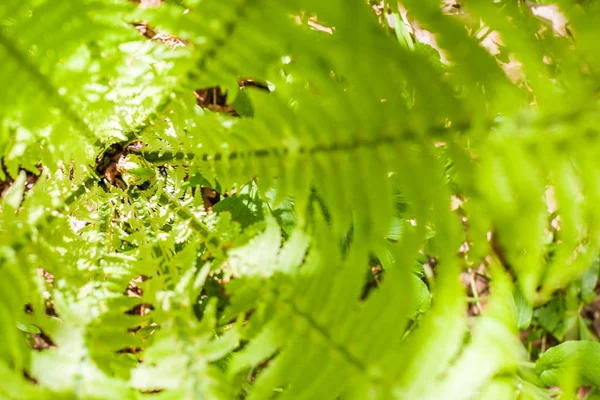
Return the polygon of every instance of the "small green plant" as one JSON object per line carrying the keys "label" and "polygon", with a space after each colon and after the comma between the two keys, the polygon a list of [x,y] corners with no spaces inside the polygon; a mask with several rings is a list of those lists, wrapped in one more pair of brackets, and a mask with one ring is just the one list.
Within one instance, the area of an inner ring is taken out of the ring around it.
{"label": "small green plant", "polygon": [[574,398],[584,385],[589,400],[600,396],[600,353],[594,328],[600,314],[595,308],[600,224],[599,106],[600,60],[597,41],[600,8],[592,2],[561,0],[555,5],[503,0],[451,2],[405,0],[400,3],[353,1],[168,0],[156,8],[119,0],[34,0],[3,0],[0,9],[0,262],[0,398],[5,399],[509,399]]}

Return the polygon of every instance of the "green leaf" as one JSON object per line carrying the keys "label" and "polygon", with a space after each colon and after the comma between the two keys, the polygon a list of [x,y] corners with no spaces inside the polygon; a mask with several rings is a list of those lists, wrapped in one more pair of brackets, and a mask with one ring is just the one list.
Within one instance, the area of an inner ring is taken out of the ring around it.
{"label": "green leaf", "polygon": [[558,385],[562,376],[570,369],[574,367],[577,372],[577,377],[580,384],[600,387],[600,364],[597,362],[600,358],[600,343],[587,341],[569,341],[551,348],[543,354],[536,363],[536,371],[543,383],[547,386]]}
{"label": "green leaf", "polygon": [[36,326],[31,324],[27,324],[19,323],[18,321],[17,326],[20,331],[33,334],[40,334],[41,332],[41,330]]}
{"label": "green leaf", "polygon": [[[523,330],[528,328],[531,324],[533,316],[533,309],[532,305],[528,303],[517,287],[514,294],[514,298],[517,311],[517,326],[519,330]],[[541,317],[546,318],[545,314]]]}
{"label": "green leaf", "polygon": [[557,296],[550,301],[535,312],[535,315],[541,327],[554,336],[559,340],[561,340],[568,329],[568,323],[566,317],[566,311],[564,299],[562,296]]}

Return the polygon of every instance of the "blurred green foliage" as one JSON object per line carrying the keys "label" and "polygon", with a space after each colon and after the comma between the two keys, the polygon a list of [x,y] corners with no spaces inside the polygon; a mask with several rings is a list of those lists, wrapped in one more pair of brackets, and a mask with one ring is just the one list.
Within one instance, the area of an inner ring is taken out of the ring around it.
{"label": "blurred green foliage", "polygon": [[[433,0],[405,0],[399,8],[389,2],[340,1],[167,1],[153,9],[118,0],[33,0],[4,0],[0,5],[0,149],[2,158],[0,217],[0,398],[5,399],[481,399],[522,399],[573,398],[580,384],[594,387],[587,398],[598,397],[600,355],[592,318],[581,312],[596,300],[600,230],[600,165],[598,88],[600,83],[600,6],[592,2],[562,0],[548,8],[532,2],[470,0],[449,8]],[[237,116],[221,113],[197,100],[199,87],[225,93]],[[211,186],[223,196],[208,214],[199,188]]]}

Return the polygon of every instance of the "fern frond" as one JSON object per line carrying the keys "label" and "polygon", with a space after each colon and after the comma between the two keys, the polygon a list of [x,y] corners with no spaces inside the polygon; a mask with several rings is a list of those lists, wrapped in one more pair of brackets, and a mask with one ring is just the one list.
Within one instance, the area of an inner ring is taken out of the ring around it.
{"label": "fern frond", "polygon": [[[515,299],[530,312],[588,270],[600,248],[599,179],[597,135],[597,6],[587,5],[585,18],[577,5],[561,2],[571,21],[571,36],[557,35],[528,11],[528,2],[467,2],[463,17],[447,16],[435,1],[404,0],[409,12],[393,18],[396,25],[415,19],[432,33],[444,57],[406,32],[401,43],[363,1],[293,1],[275,4],[263,0],[183,1],[140,10],[114,0],[86,0],[75,8],[65,1],[7,2],[0,5],[0,87],[0,156],[6,157],[12,184],[0,204],[0,327],[5,339],[0,345],[0,376],[16,383],[0,388],[6,398],[53,396],[92,398],[246,398],[250,399],[475,398],[518,392],[533,398],[547,395],[529,367],[522,367],[527,356],[516,338],[518,322]],[[464,268],[487,268],[491,284],[484,315],[464,321],[465,295],[458,277]],[[236,118],[198,107],[192,93],[200,87],[219,87],[231,103],[247,107]],[[142,39],[128,23],[143,21],[180,39],[178,49]],[[129,181],[114,158],[125,157],[133,140],[150,166]],[[209,185],[228,197],[208,212],[195,189]],[[36,353],[24,344],[35,329],[50,339],[49,349]],[[26,189],[24,168],[43,163],[35,187]],[[475,28],[496,34],[500,48],[489,52]],[[365,288],[370,265],[381,271],[374,288]],[[507,58],[519,64],[519,79],[509,76]],[[260,90],[238,83],[249,78],[261,82]],[[123,176],[122,183],[107,171],[110,166]],[[23,374],[37,381],[37,385],[20,378]]]}

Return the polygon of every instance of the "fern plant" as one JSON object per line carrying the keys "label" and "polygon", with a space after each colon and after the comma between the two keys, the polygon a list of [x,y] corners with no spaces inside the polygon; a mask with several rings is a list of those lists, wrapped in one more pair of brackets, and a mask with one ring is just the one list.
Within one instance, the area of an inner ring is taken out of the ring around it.
{"label": "fern plant", "polygon": [[[169,399],[408,399],[571,398],[580,384],[593,387],[587,398],[598,396],[597,345],[578,311],[594,300],[600,232],[597,112],[598,57],[596,36],[600,10],[593,2],[560,1],[559,6],[509,1],[464,1],[451,13],[435,1],[404,0],[401,4],[309,0],[289,2],[186,0],[145,7],[121,0],[84,0],[74,7],[67,0],[5,0],[0,6],[0,152],[3,156],[0,231],[0,394],[2,398]],[[518,337],[544,331],[540,352]],[[559,303],[574,316],[557,322],[551,307]],[[545,350],[547,337],[581,339]],[[569,21],[566,26],[539,17],[544,9]],[[474,270],[488,283],[487,296],[479,293]],[[470,299],[460,277],[469,277]],[[465,311],[475,302],[478,315]]]}

